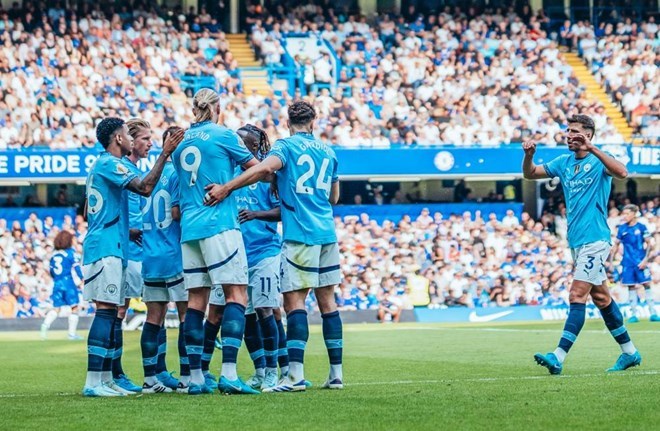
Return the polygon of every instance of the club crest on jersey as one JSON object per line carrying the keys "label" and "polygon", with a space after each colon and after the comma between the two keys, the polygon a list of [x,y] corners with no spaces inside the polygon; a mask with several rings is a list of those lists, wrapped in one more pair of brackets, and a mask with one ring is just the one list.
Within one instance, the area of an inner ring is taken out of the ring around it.
{"label": "club crest on jersey", "polygon": [[114,295],[117,291],[117,286],[113,284],[109,284],[111,285],[106,286],[105,290],[107,294]]}
{"label": "club crest on jersey", "polygon": [[592,167],[590,163],[586,163],[588,164],[585,164],[584,168],[584,172],[586,173],[590,171]]}

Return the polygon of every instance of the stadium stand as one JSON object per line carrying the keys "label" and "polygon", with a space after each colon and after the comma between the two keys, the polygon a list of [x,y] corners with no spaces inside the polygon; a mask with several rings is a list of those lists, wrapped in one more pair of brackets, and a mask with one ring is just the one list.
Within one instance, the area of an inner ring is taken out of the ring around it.
{"label": "stadium stand", "polygon": [[[94,128],[99,119],[108,115],[128,117],[139,115],[151,123],[157,137],[171,123],[187,126],[192,120],[190,93],[208,85],[220,91],[224,125],[235,130],[249,121],[264,128],[272,140],[286,135],[286,107],[294,95],[312,99],[320,115],[317,131],[325,142],[344,147],[372,147],[445,145],[497,147],[530,138],[549,146],[559,145],[567,116],[579,112],[595,118],[597,143],[621,143],[625,140],[602,102],[593,98],[565,58],[563,50],[576,50],[624,113],[642,142],[658,145],[659,116],[657,56],[658,27],[653,18],[635,23],[621,16],[602,21],[596,28],[583,20],[556,25],[541,11],[517,13],[510,7],[483,11],[450,9],[420,17],[417,13],[366,17],[311,5],[285,9],[280,5],[270,11],[248,6],[244,37],[272,79],[287,70],[297,89],[244,92],[243,75],[252,71],[240,67],[238,41],[244,36],[226,35],[217,20],[203,10],[198,14],[127,6],[115,11],[84,3],[75,10],[56,5],[44,10],[29,0],[0,14],[0,151],[31,148],[70,149],[95,146]],[[401,219],[375,223],[367,214],[336,220],[342,249],[344,281],[336,295],[343,309],[409,308],[418,301],[410,295],[411,283],[428,283],[432,307],[544,304],[565,302],[570,276],[562,267],[571,259],[565,243],[565,210],[551,201],[539,221],[510,216],[497,220],[486,214],[410,214]],[[41,316],[53,285],[45,263],[52,251],[52,238],[59,229],[71,229],[81,241],[87,228],[83,219],[64,216],[63,223],[31,216],[27,220],[10,222],[0,217],[0,314],[4,317]],[[315,37],[322,48],[319,59],[289,55],[287,48],[294,36]],[[643,203],[644,220],[659,242],[660,223],[657,198]],[[611,227],[617,226],[620,197],[609,213]],[[660,282],[660,256],[656,256],[651,268],[655,282]],[[38,205],[34,198],[26,199],[25,206]]]}
{"label": "stadium stand", "polygon": [[[565,241],[566,220],[562,202],[555,205],[551,200],[541,221],[533,221],[526,212],[518,219],[511,210],[501,220],[493,215],[467,212],[463,214],[431,214],[427,211],[377,223],[364,214],[335,219],[342,256],[341,264],[344,280],[336,293],[338,303],[342,309],[378,309],[381,304],[393,305],[406,310],[417,304],[411,283],[428,283],[430,297],[417,305],[436,307],[470,307],[539,305],[560,305],[566,303],[570,281],[570,252]],[[48,261],[53,249],[52,240],[60,229],[70,229],[81,243],[86,231],[86,222],[80,217],[64,216],[60,224],[53,224],[53,220],[40,220],[34,213],[23,222],[0,219],[0,312],[2,318],[43,316],[48,307],[52,281],[48,272]],[[660,216],[658,210],[660,198],[643,201],[640,207],[644,216],[640,219],[655,236],[656,242],[660,240]],[[655,255],[651,267],[654,283],[660,283],[660,255]],[[613,230],[619,223],[619,212],[612,200],[609,223]],[[314,308],[313,297],[308,305]],[[617,287],[616,294],[624,292]]]}
{"label": "stadium stand", "polygon": [[[327,142],[344,146],[434,145],[487,146],[520,142],[529,137],[547,145],[558,145],[566,116],[578,112],[589,114],[596,120],[598,143],[622,143],[623,136],[606,112],[602,102],[590,96],[562,54],[559,43],[576,44],[646,142],[657,143],[658,111],[657,92],[659,79],[655,62],[657,26],[652,19],[640,24],[614,21],[595,32],[581,21],[571,26],[569,33],[551,31],[549,19],[542,13],[519,16],[512,8],[481,11],[450,9],[423,17],[381,15],[372,20],[360,15],[341,14],[311,5],[286,10],[248,9],[246,24],[255,53],[269,69],[271,79],[284,69],[301,79],[299,93],[313,100],[321,115],[318,131]],[[44,13],[28,0],[19,11],[0,11],[0,95],[0,150],[41,147],[64,149],[95,145],[92,129],[102,115],[134,116],[139,113],[152,123],[158,135],[172,121],[185,127],[191,121],[189,94],[206,85],[222,91],[223,122],[234,129],[249,121],[264,127],[272,138],[287,136],[285,106],[296,91],[243,91],[240,67],[218,22],[203,10],[198,16],[137,8],[113,13],[84,4],[76,12],[53,6]],[[326,54],[315,60],[298,56],[292,59],[285,49],[289,37],[299,35],[316,38]],[[624,81],[607,66],[628,61]]]}

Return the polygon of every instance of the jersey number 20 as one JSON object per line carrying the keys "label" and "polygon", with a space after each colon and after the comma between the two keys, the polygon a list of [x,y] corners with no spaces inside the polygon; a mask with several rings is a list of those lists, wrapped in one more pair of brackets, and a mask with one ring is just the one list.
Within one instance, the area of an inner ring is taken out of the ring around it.
{"label": "jersey number 20", "polygon": [[[153,218],[157,229],[166,229],[172,224],[171,203],[171,195],[165,190],[162,189],[153,195],[148,197],[142,209],[142,216],[146,215],[152,206]],[[153,228],[152,224],[144,222],[143,225],[143,230],[147,231]],[[161,210],[161,205],[164,209],[164,218]]]}
{"label": "jersey number 20", "polygon": [[297,163],[298,166],[308,165],[305,173],[300,176],[296,183],[296,193],[303,194],[308,194],[310,195],[314,193],[314,188],[322,190],[329,194],[331,189],[331,183],[330,179],[326,177],[330,159],[326,158],[323,159],[318,175],[315,182],[315,187],[310,186],[305,184],[308,180],[313,178],[316,172],[316,166],[313,159],[308,154],[304,154],[298,158]]}

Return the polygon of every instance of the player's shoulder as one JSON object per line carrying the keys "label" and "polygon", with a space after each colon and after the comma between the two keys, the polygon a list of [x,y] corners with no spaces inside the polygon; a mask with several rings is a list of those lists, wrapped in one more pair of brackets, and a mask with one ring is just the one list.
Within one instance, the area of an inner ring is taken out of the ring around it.
{"label": "player's shoulder", "polygon": [[336,153],[333,147],[324,143],[321,144],[325,147],[325,149],[326,153],[332,157],[333,159],[337,159]]}
{"label": "player's shoulder", "polygon": [[217,139],[218,142],[226,144],[229,143],[233,144],[241,140],[236,132],[226,127],[217,124],[213,124],[209,126],[209,131],[213,138]]}
{"label": "player's shoulder", "polygon": [[553,159],[552,162],[558,163],[562,163],[564,164],[570,162],[574,157],[575,156],[571,153],[567,154],[563,154]]}
{"label": "player's shoulder", "polygon": [[116,157],[108,153],[102,153],[95,164],[95,170],[100,172],[115,173],[123,175],[127,174],[132,171],[126,164],[124,160]]}

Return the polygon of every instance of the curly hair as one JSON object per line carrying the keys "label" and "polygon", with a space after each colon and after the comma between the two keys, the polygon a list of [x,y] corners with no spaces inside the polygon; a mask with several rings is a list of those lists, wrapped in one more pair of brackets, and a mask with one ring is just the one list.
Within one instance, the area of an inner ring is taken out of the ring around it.
{"label": "curly hair", "polygon": [[67,230],[61,230],[56,236],[53,243],[55,250],[65,250],[71,248],[73,243],[73,234]]}
{"label": "curly hair", "polygon": [[105,150],[109,146],[112,140],[118,131],[122,128],[125,123],[122,119],[114,117],[109,117],[103,119],[98,125],[96,129],[96,137]]}
{"label": "curly hair", "polygon": [[240,128],[239,128],[237,132],[243,132],[255,136],[258,140],[258,147],[256,157],[260,161],[266,158],[267,154],[270,152],[271,146],[269,139],[265,131],[256,126],[251,124],[248,124]]}
{"label": "curly hair", "polygon": [[299,100],[294,102],[289,106],[288,111],[289,123],[294,126],[299,126],[308,125],[316,119],[316,112],[313,106],[308,102],[303,100]]}

